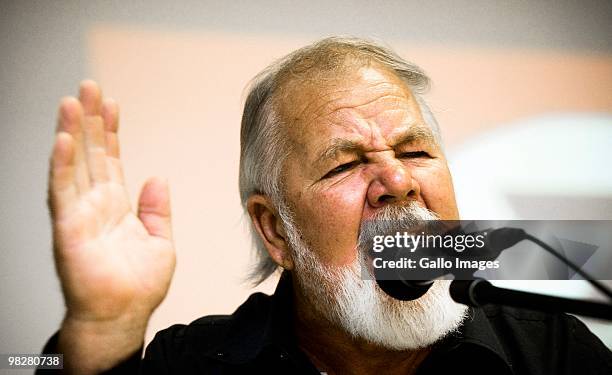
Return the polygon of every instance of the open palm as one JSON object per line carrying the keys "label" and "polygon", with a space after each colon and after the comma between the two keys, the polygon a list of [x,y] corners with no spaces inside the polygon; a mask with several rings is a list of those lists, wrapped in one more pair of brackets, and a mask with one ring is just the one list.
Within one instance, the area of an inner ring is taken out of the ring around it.
{"label": "open palm", "polygon": [[126,316],[131,316],[146,320],[166,295],[174,269],[175,259],[171,230],[169,197],[166,183],[158,179],[151,179],[144,185],[139,200],[137,214],[131,209],[123,178],[118,145],[118,106],[111,100],[103,101],[99,87],[93,81],[83,81],[78,98],[65,98],[60,107],[57,133],[51,161],[49,187],[49,197],[53,226],[55,260],[68,311],[72,318],[84,321],[111,321]]}

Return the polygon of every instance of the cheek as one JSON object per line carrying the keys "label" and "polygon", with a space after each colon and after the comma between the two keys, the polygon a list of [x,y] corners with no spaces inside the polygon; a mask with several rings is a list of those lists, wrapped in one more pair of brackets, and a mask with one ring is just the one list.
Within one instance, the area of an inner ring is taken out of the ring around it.
{"label": "cheek", "polygon": [[305,220],[301,221],[303,231],[311,245],[325,264],[340,266],[346,265],[354,260],[356,246],[365,200],[365,189],[347,183],[342,186],[319,191],[308,197],[308,202],[304,202],[306,207],[303,216]]}
{"label": "cheek", "polygon": [[420,194],[426,205],[429,209],[435,212],[444,220],[454,220],[459,218],[458,213],[451,176],[447,168],[443,167],[438,167],[423,171],[415,172],[413,176],[419,184],[420,188]]}

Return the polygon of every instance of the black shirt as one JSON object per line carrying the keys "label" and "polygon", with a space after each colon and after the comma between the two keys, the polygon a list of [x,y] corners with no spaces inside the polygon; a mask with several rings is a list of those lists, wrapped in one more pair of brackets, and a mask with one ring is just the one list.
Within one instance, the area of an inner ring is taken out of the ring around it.
{"label": "black shirt", "polygon": [[[206,316],[186,325],[174,325],[159,332],[148,346],[143,360],[138,352],[108,373],[174,374],[320,374],[296,344],[292,322],[292,290],[290,274],[284,273],[273,296],[257,293],[253,294],[231,315]],[[457,332],[446,337],[434,345],[431,352],[419,368],[418,375],[439,374],[448,372],[471,374],[612,374],[612,352],[575,317],[564,314],[550,314],[497,306],[488,306],[484,308],[470,308],[469,317]],[[45,346],[45,353],[55,353],[56,335]]]}

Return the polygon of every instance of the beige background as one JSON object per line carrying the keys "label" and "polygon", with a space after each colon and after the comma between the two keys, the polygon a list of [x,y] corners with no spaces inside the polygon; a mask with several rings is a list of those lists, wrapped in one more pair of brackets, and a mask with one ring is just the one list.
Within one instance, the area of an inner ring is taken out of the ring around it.
{"label": "beige background", "polygon": [[[434,81],[428,98],[441,125],[450,156],[476,143],[482,144],[490,132],[513,128],[511,124],[543,115],[571,113],[612,115],[612,3],[604,1],[564,2],[499,2],[466,0],[421,2],[313,1],[300,5],[287,2],[224,2],[200,1],[131,3],[110,1],[86,6],[76,1],[8,1],[0,3],[0,129],[0,231],[2,259],[0,273],[0,353],[37,352],[58,326],[64,311],[51,257],[49,224],[45,206],[47,159],[51,147],[56,106],[61,96],[75,93],[79,79],[90,77],[100,81],[106,93],[120,101],[122,112],[121,139],[127,182],[134,200],[143,181],[152,174],[170,178],[178,256],[177,270],[169,295],[153,318],[148,335],[173,323],[187,323],[204,314],[232,312],[253,290],[243,280],[252,256],[238,197],[237,180],[239,128],[243,88],[251,77],[274,59],[317,38],[335,33],[379,38],[425,69]],[[612,202],[612,185],[607,182],[597,190],[598,200],[583,206],[582,217],[612,218],[612,212],[600,202]],[[612,347],[610,324],[597,333]],[[272,291],[273,279],[256,290]],[[589,189],[573,193],[589,199]],[[565,286],[553,288],[552,292],[572,289]],[[574,294],[583,297],[582,289],[575,289]],[[598,173],[612,177],[607,169]]]}

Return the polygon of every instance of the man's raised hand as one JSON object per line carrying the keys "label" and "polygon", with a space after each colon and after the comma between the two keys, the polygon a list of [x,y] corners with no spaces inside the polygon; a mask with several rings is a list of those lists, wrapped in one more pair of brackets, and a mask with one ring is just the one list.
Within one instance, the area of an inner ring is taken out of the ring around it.
{"label": "man's raised hand", "polygon": [[104,100],[97,84],[92,81],[82,81],[78,98],[64,98],[60,104],[57,132],[51,159],[49,185],[49,201],[52,218],[55,260],[67,308],[66,316],[60,331],[59,342],[67,369],[83,373],[100,371],[126,358],[141,346],[149,317],[166,295],[174,269],[175,261],[170,218],[170,204],[167,184],[156,178],[148,180],[140,193],[137,214],[131,209],[123,178],[118,141],[118,106],[111,100]]}

